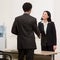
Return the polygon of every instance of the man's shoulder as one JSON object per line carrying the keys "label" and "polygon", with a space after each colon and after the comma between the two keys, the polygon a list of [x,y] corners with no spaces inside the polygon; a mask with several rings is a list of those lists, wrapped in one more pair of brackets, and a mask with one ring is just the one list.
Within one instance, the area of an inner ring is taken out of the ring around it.
{"label": "man's shoulder", "polygon": [[20,18],[24,15],[21,15],[16,17],[14,18],[16,19]]}
{"label": "man's shoulder", "polygon": [[30,15],[31,18],[36,20],[36,18]]}
{"label": "man's shoulder", "polygon": [[[23,18],[27,19],[28,18],[30,20],[36,21],[37,19],[34,17],[30,15],[22,15],[15,17],[16,20],[25,19]],[[27,16],[27,17],[26,18],[26,16]]]}

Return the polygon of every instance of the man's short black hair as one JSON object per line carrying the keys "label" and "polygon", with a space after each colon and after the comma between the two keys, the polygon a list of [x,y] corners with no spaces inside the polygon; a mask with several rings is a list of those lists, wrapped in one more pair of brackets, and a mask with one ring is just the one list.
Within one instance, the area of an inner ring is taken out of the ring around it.
{"label": "man's short black hair", "polygon": [[28,2],[27,2],[23,4],[22,9],[23,7],[24,12],[29,11],[32,9],[32,4]]}

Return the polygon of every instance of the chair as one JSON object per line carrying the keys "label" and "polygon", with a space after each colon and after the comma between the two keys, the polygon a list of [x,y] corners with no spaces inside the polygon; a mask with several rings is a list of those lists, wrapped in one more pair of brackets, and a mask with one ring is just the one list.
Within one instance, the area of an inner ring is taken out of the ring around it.
{"label": "chair", "polygon": [[[0,60],[12,60],[11,54],[10,56],[7,52],[1,51],[0,50],[0,55],[2,55],[2,58]],[[6,58],[9,57],[9,59]]]}

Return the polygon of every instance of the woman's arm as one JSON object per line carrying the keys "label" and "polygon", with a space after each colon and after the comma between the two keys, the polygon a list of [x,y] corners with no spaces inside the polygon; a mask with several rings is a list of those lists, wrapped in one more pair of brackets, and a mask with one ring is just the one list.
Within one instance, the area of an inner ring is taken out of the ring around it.
{"label": "woman's arm", "polygon": [[54,22],[52,22],[52,27],[53,39],[53,48],[55,52],[56,49],[57,41],[56,30]]}

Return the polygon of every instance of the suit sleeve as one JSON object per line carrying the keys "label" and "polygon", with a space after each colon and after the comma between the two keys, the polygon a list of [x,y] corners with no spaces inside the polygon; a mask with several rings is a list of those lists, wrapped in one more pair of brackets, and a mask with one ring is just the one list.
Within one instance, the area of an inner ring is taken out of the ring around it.
{"label": "suit sleeve", "polygon": [[37,22],[35,18],[35,21],[33,23],[33,29],[35,33],[36,33],[39,38],[40,38],[40,32],[38,27],[37,26]]}
{"label": "suit sleeve", "polygon": [[56,24],[52,23],[52,27],[53,39],[53,45],[57,45],[57,41],[56,30],[55,25]]}
{"label": "suit sleeve", "polygon": [[40,23],[39,21],[38,26],[40,33],[41,33]]}
{"label": "suit sleeve", "polygon": [[18,35],[17,23],[17,19],[15,17],[15,20],[13,24],[11,32],[16,35]]}

